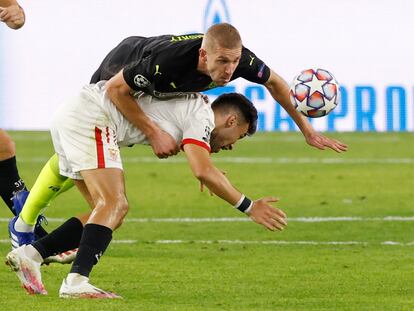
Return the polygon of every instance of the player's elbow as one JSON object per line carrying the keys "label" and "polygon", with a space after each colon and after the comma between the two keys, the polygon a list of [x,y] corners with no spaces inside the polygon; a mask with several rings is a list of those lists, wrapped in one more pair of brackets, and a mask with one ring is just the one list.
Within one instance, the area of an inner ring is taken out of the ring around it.
{"label": "player's elbow", "polygon": [[18,30],[19,29],[22,27],[23,27],[24,23],[24,21],[19,22],[21,21],[17,22],[7,23],[7,26],[12,29],[14,30]]}
{"label": "player's elbow", "polygon": [[193,170],[193,172],[194,176],[201,182],[204,184],[207,184],[212,178],[213,173],[213,169],[210,167],[200,167]]}
{"label": "player's elbow", "polygon": [[121,75],[121,73],[119,73],[106,82],[105,87],[107,94],[110,99],[116,98],[124,96],[130,96],[130,92],[131,90],[129,86],[125,83]]}
{"label": "player's elbow", "polygon": [[105,86],[106,92],[109,98],[112,99],[119,96],[120,92],[120,90],[119,86],[115,85],[110,79],[106,84]]}
{"label": "player's elbow", "polygon": [[124,102],[130,95],[128,92],[124,92],[120,86],[118,85],[112,85],[110,84],[106,86],[106,92],[108,97],[113,104],[119,108],[120,103]]}

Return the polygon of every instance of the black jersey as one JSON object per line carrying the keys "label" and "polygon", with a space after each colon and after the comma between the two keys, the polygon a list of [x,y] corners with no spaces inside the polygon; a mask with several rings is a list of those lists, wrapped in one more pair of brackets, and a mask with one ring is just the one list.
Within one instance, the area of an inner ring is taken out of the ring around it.
{"label": "black jersey", "polygon": [[[165,98],[188,92],[199,92],[217,87],[209,76],[197,71],[198,60],[203,34],[180,35],[182,36],[167,35],[147,38],[134,36],[125,39],[114,49],[109,53],[91,79],[91,83],[95,83],[101,80],[108,80],[123,68],[123,76],[128,85],[135,91],[141,91],[159,98]],[[231,80],[241,77],[256,83],[263,84],[269,79],[270,71],[266,64],[247,48],[243,47],[240,62],[232,76]]]}

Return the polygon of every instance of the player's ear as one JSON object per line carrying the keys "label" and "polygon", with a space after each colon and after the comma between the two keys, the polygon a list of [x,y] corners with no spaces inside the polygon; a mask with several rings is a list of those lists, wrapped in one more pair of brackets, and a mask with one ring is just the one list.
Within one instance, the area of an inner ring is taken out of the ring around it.
{"label": "player's ear", "polygon": [[228,115],[228,116],[226,120],[226,127],[233,127],[237,126],[237,116],[233,114],[232,114]]}
{"label": "player's ear", "polygon": [[206,62],[206,58],[207,54],[206,50],[204,48],[200,48],[199,51],[199,55],[202,60],[202,61]]}

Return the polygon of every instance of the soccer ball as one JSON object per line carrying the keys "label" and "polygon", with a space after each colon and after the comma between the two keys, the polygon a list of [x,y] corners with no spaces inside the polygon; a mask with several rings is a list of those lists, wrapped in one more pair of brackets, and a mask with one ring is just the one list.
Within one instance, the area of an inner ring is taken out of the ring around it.
{"label": "soccer ball", "polygon": [[332,74],[326,70],[318,68],[319,69],[308,69],[303,71],[295,77],[290,87],[290,98],[297,111],[308,117],[315,118],[321,117],[326,115],[334,109],[338,104],[340,97],[340,86]]}

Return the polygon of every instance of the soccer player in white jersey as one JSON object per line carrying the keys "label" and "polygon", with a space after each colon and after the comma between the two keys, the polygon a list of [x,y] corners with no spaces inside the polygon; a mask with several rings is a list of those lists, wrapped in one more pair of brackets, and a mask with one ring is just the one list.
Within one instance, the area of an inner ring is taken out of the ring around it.
{"label": "soccer player in white jersey", "polygon": [[[295,110],[289,99],[289,88],[285,81],[252,52],[243,45],[239,32],[234,26],[221,22],[210,27],[205,34],[175,35],[166,35],[146,38],[138,36],[129,37],[125,39],[107,55],[91,79],[90,83],[96,83],[102,80],[108,80],[107,87],[108,96],[126,118],[144,133],[158,157],[162,158],[177,154],[179,147],[173,138],[148,118],[134,102],[134,93],[141,91],[159,98],[170,98],[188,92],[199,92],[225,85],[235,79],[242,78],[265,86],[271,96],[287,111],[304,135],[308,144],[321,149],[330,148],[338,152],[347,151],[347,145],[316,132],[306,118]],[[13,247],[30,243],[37,238],[33,233],[42,211],[58,191],[62,192],[73,184],[58,172],[57,156],[53,156],[45,166],[32,188],[31,194],[15,201],[14,208],[22,212],[10,221],[9,230]]]}
{"label": "soccer player in white jersey", "polygon": [[[70,272],[61,285],[59,296],[65,298],[119,298],[116,294],[99,289],[89,283],[89,274],[110,243],[113,231],[120,226],[128,210],[128,203],[125,192],[124,175],[119,147],[134,144],[149,144],[142,132],[126,119],[110,100],[105,89],[105,81],[97,84],[85,86],[79,95],[69,101],[59,109],[51,130],[54,147],[59,157],[60,174],[73,179],[78,188],[92,208],[92,212],[77,218],[73,217],[47,236],[29,245],[22,246],[7,254],[7,262],[17,274],[24,288],[31,294],[47,294],[41,279],[40,266],[44,259],[51,255],[75,248],[79,245],[79,250]],[[231,149],[237,140],[255,132],[257,121],[257,111],[251,102],[242,95],[233,93],[220,96],[211,105],[201,94],[189,94],[168,100],[160,100],[143,93],[135,101],[150,119],[174,138],[184,151],[191,169],[195,177],[212,192],[249,216],[253,220],[270,230],[282,230],[286,224],[286,217],[284,213],[271,205],[277,199],[268,197],[253,201],[234,188],[227,178],[213,164],[210,158],[210,153],[218,152],[222,149]]]}

